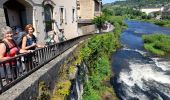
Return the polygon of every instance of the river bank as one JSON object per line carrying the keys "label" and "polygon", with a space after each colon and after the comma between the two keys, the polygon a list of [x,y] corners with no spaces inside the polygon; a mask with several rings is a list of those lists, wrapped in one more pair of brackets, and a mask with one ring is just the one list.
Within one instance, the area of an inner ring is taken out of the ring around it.
{"label": "river bank", "polygon": [[110,61],[109,59],[112,52],[116,51],[117,47],[118,49],[120,45],[117,37],[114,36],[113,33],[106,33],[104,34],[98,35],[91,38],[82,48],[80,52],[80,56],[86,64],[88,67],[88,81],[84,83],[84,90],[83,99],[86,100],[102,100],[102,98],[108,98],[105,96],[109,95],[108,96],[114,97],[115,100],[117,100],[117,98],[113,90],[111,85],[109,85],[111,73],[110,65],[109,61]]}
{"label": "river bank", "polygon": [[148,54],[148,52],[144,49],[143,45],[143,41],[141,38],[142,35],[146,35],[154,33],[159,33],[164,32],[162,33],[170,35],[170,29],[168,28],[162,27],[149,23],[138,21],[133,21],[127,20],[124,22],[128,25],[128,29],[124,30],[121,35],[120,38],[121,44],[124,46],[112,55],[112,69],[115,74],[113,79],[111,80],[115,89],[117,95],[120,100],[128,100],[126,99],[133,100],[131,99],[140,100],[150,100],[157,99],[168,100],[170,99],[169,94],[170,96],[169,90],[170,92],[170,73],[168,73],[170,70],[170,59],[165,57],[156,57],[152,55]]}
{"label": "river bank", "polygon": [[142,38],[144,42],[144,48],[148,51],[156,55],[160,56],[164,56],[170,52],[170,37],[169,35],[161,34],[156,33],[156,34],[147,35],[143,35]]}
{"label": "river bank", "polygon": [[118,100],[118,99],[112,86],[110,83],[110,79],[112,76],[110,59],[111,54],[117,50],[119,47],[120,49],[120,44],[119,37],[120,39],[120,34],[125,25],[123,22],[124,18],[120,16],[117,17],[111,16],[109,17],[108,18],[109,22],[115,27],[114,31],[109,33],[105,33],[101,35],[97,35],[97,36],[91,38],[82,48],[81,53],[82,58],[83,56],[83,61],[87,64],[89,72],[89,81],[87,82],[85,82],[85,87],[83,97],[84,100],[110,100],[115,99],[113,100]]}

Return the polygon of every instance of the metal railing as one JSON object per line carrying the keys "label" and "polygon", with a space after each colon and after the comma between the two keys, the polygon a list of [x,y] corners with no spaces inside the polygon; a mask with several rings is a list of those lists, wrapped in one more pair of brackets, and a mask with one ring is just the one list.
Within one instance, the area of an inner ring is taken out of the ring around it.
{"label": "metal railing", "polygon": [[0,62],[0,94],[16,84],[17,83],[31,74],[40,68],[47,63],[61,54],[65,51],[72,47],[81,41],[88,38],[88,37],[92,35],[93,34],[89,34],[89,35],[80,36],[63,42],[57,43],[53,45],[50,45],[44,48],[38,49],[37,49],[33,52],[25,54],[21,54],[15,57],[14,57],[2,62]]}

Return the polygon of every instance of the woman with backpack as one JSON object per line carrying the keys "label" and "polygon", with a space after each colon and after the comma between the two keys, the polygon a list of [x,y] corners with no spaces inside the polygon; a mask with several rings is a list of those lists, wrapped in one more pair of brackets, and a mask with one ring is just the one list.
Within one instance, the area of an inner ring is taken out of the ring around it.
{"label": "woman with backpack", "polygon": [[[18,47],[14,41],[12,37],[13,35],[12,29],[8,26],[4,26],[6,27],[1,28],[1,32],[3,36],[3,38],[0,44],[0,51],[1,49],[0,54],[0,62],[4,61],[12,57],[14,57],[19,53],[28,53],[29,51],[18,48]],[[9,64],[10,66],[9,62],[6,62],[6,67],[8,75],[12,73],[11,72],[9,68]],[[0,65],[0,69],[1,77],[4,77],[4,68],[3,70],[2,65]],[[16,66],[16,62],[12,62],[13,69],[17,69],[15,68]]]}

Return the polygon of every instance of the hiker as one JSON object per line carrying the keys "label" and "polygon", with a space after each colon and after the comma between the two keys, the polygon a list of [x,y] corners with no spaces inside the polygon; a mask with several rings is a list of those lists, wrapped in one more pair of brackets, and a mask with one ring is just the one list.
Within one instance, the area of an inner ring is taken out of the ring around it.
{"label": "hiker", "polygon": [[[12,29],[8,26],[4,26],[6,27],[1,28],[1,32],[3,36],[3,38],[0,44],[0,51],[1,49],[0,54],[0,62],[4,61],[12,57],[14,57],[19,53],[28,53],[29,51],[18,48],[18,47],[12,37],[13,36]],[[8,66],[10,66],[9,62],[4,63],[6,64],[7,74],[11,76],[9,77],[13,77],[11,75],[10,67]],[[0,65],[0,69],[1,77],[4,77],[5,76],[4,67],[3,69],[2,65]],[[12,61],[12,65],[13,67],[12,66],[13,71],[16,70],[16,62]],[[16,74],[15,72],[14,74]]]}

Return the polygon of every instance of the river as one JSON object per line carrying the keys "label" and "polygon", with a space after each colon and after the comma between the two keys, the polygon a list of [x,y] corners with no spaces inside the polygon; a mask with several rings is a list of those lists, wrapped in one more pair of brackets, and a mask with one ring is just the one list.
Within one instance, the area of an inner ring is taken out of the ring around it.
{"label": "river", "polygon": [[162,57],[157,57],[150,54],[143,48],[143,42],[141,38],[142,34],[162,33],[170,35],[170,28],[164,28],[153,24],[137,21],[131,21],[127,20],[124,22],[128,25],[128,29],[124,30],[121,35],[120,39],[123,46],[122,48],[115,52],[112,56],[112,70],[113,70],[115,74],[111,81],[112,84],[115,89],[116,93],[120,100],[170,100],[170,56]]}

